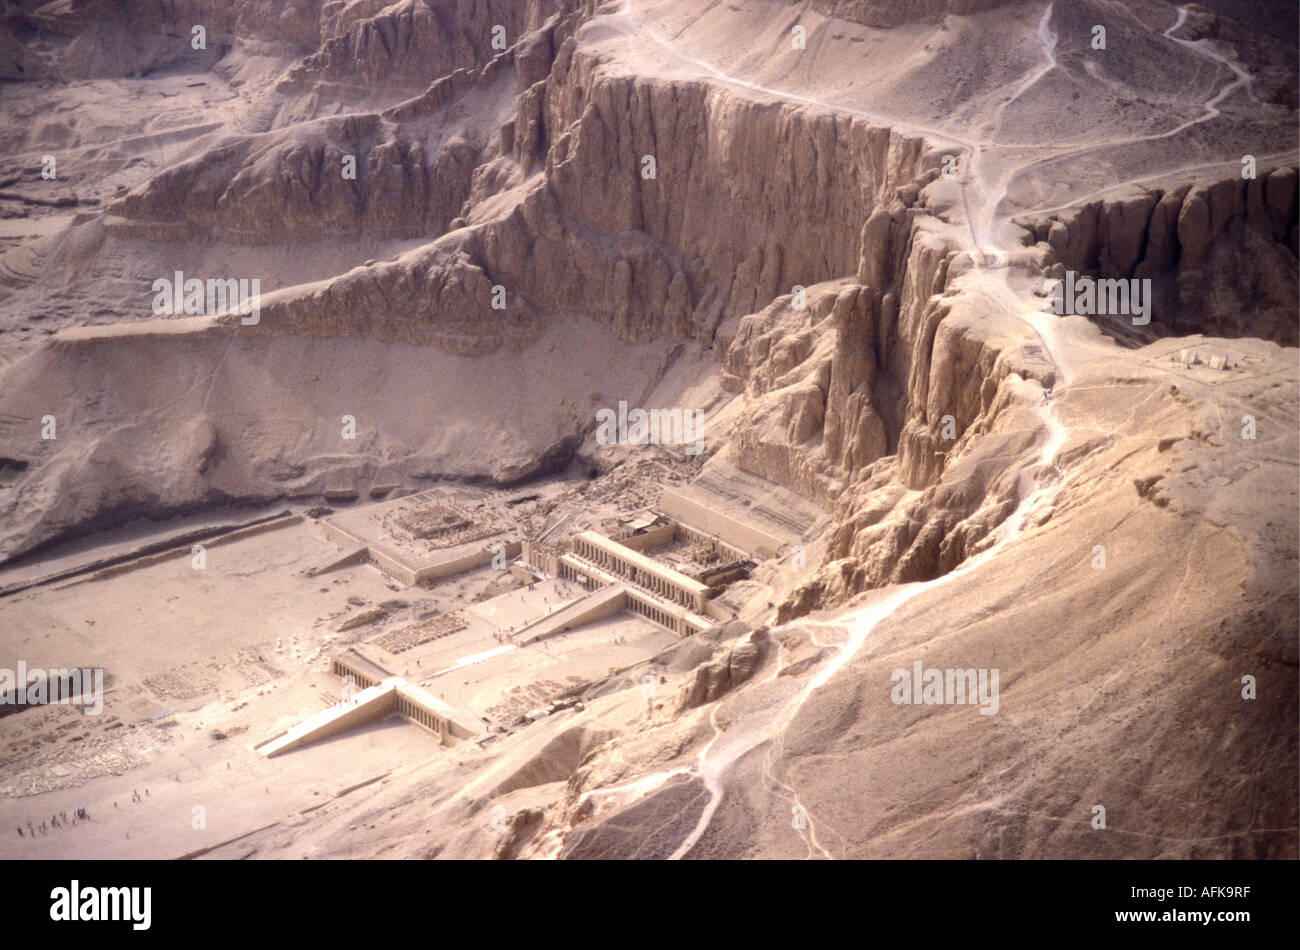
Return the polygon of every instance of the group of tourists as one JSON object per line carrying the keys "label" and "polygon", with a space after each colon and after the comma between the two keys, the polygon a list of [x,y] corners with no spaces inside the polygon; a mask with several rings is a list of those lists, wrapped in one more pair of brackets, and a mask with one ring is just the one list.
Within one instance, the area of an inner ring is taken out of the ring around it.
{"label": "group of tourists", "polygon": [[29,821],[26,826],[28,831],[25,835],[21,825],[16,828],[19,837],[35,837],[38,833],[44,835],[51,828],[75,826],[78,820],[85,821],[90,820],[87,810],[83,808],[76,808],[70,821],[66,812],[61,812],[52,816],[49,822],[41,821],[39,825],[35,826]]}

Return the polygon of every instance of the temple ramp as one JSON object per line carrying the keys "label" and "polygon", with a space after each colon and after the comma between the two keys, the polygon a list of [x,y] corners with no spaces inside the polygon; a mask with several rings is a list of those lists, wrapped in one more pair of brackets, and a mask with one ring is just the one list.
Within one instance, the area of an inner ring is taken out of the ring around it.
{"label": "temple ramp", "polygon": [[269,758],[354,728],[362,724],[379,718],[395,710],[398,704],[398,688],[405,683],[400,677],[393,677],[359,691],[350,697],[314,715],[283,733],[256,747],[256,751]]}
{"label": "temple ramp", "polygon": [[627,598],[627,587],[619,583],[601,588],[527,625],[515,635],[514,639],[523,647],[591,621],[608,617],[624,609]]}

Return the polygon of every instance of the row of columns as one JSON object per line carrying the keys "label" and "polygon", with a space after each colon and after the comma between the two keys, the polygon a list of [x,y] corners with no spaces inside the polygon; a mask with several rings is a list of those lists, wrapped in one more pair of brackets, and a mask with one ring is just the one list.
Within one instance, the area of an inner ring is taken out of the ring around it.
{"label": "row of columns", "polygon": [[376,685],[378,681],[362,674],[344,663],[337,658],[332,658],[331,671],[334,675],[344,678],[351,676],[358,689],[364,689]]}
{"label": "row of columns", "polygon": [[679,634],[685,633],[681,619],[665,610],[634,596],[629,596],[627,602],[632,609],[655,622]]}
{"label": "row of columns", "polygon": [[628,563],[612,554],[587,542],[581,538],[576,538],[574,542],[575,551],[588,560],[614,573],[627,578],[642,587],[668,599],[689,607],[693,606],[688,595],[669,581],[639,567]]}
{"label": "row of columns", "polygon": [[[626,603],[628,608],[681,635],[689,635],[690,631],[684,619],[660,607],[643,596],[638,596],[634,590],[629,590]],[[580,572],[568,562],[561,560],[558,565],[557,575],[566,579],[577,580]],[[587,579],[587,588],[594,590],[602,586],[596,577],[583,574]],[[574,554],[586,558],[589,547],[575,543]]]}
{"label": "row of columns", "polygon": [[582,574],[565,562],[559,561],[557,567],[557,576],[583,585],[586,590],[593,591],[598,590],[602,585],[598,579],[586,574]]}
{"label": "row of columns", "polygon": [[411,720],[437,734],[445,744],[447,738],[447,723],[440,717],[436,716],[399,693],[399,712]]}

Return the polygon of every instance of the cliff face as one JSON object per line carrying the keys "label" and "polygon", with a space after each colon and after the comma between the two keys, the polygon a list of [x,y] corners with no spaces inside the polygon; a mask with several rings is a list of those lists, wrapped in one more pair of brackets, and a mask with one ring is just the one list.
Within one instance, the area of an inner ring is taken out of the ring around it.
{"label": "cliff face", "polygon": [[[637,231],[663,248],[663,267],[638,260],[607,263],[604,286],[592,287],[579,309],[588,311],[623,279],[629,281],[631,301],[615,322],[637,332],[692,334],[707,339],[717,322],[756,311],[797,284],[808,286],[854,272],[862,255],[862,222],[939,161],[920,142],[854,118],[815,113],[792,105],[743,101],[699,83],[681,83],[608,74],[592,58],[574,54],[572,44],[560,50],[546,91],[545,122],[552,145],[546,157],[545,178],[561,220],[577,229],[614,235]],[[654,178],[647,178],[646,157],[654,160]]]}
{"label": "cliff face", "polygon": [[[0,61],[0,76],[10,79],[32,80],[48,77],[65,80],[137,76],[172,67],[209,68],[236,43],[251,42],[286,55],[301,55],[315,48],[321,41],[320,0],[291,0],[287,4],[266,0],[181,0],[174,2],[155,0],[125,4],[109,0],[73,0],[54,4],[21,3],[10,15],[5,35],[23,38],[9,46],[15,56]],[[203,26],[204,49],[195,49],[194,26]]]}
{"label": "cliff face", "polygon": [[498,52],[515,46],[524,34],[540,29],[548,18],[560,16],[575,5],[571,2],[552,4],[531,0],[522,4],[500,0],[456,0],[452,3],[431,3],[426,0],[405,0],[399,3],[376,5],[380,9],[352,12],[354,5],[327,24],[330,31],[318,49],[291,67],[280,89],[286,93],[304,86],[328,88],[331,94],[346,98],[356,95],[358,89],[384,88],[418,90],[458,69],[476,69]]}
{"label": "cliff face", "polygon": [[[231,244],[302,243],[365,233],[376,236],[411,237],[442,233],[467,196],[480,150],[462,134],[430,144],[407,135],[373,115],[323,120],[301,134],[247,139],[170,168],[142,188],[110,204],[111,228],[123,234],[186,239],[202,233]],[[378,192],[385,196],[381,203],[373,199]]]}
{"label": "cliff face", "polygon": [[[930,303],[942,291],[950,254],[929,235],[913,241],[913,203],[938,172],[939,156],[917,139],[860,120],[785,105],[742,101],[697,82],[683,83],[607,74],[570,39],[557,49],[550,73],[527,90],[484,154],[461,219],[472,222],[498,186],[523,182],[524,196],[509,212],[459,230],[414,256],[341,278],[311,297],[269,303],[258,332],[341,332],[453,346],[460,352],[487,352],[512,335],[562,313],[587,313],[630,342],[672,335],[719,348],[730,387],[773,397],[739,428],[734,448],[742,467],[829,502],[832,482],[900,449],[913,481],[928,477],[914,447],[927,444],[913,415],[930,400],[930,353],[934,330],[944,313]],[[847,277],[857,280],[832,308],[821,290],[810,292],[813,336],[833,328],[835,357],[822,371],[788,347],[769,365],[770,339],[789,330],[773,322],[794,291]],[[955,410],[966,424],[976,413],[940,372],[934,418]],[[491,310],[492,286],[504,286],[509,303],[504,313]],[[767,434],[774,412],[782,434]],[[644,174],[646,156],[654,160],[654,177]],[[830,428],[825,447],[820,444],[823,418]],[[420,111],[408,104],[393,114]],[[833,308],[832,324],[819,325]]]}
{"label": "cliff face", "polygon": [[1277,167],[1248,179],[1236,176],[1215,181],[1152,189],[1131,197],[1094,201],[1066,214],[1023,222],[1036,239],[1051,246],[1052,276],[1060,277],[1067,270],[1094,277],[1153,280],[1153,331],[1163,334],[1184,335],[1197,332],[1220,337],[1262,337],[1290,347],[1300,343],[1294,315],[1297,243],[1297,168]]}

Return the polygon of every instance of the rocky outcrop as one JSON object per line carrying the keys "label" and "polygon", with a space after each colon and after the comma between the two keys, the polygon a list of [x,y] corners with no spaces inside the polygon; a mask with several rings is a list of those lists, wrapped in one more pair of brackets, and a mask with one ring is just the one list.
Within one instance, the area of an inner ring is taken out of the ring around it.
{"label": "rocky outcrop", "polygon": [[503,51],[514,46],[523,35],[539,29],[547,18],[572,10],[574,3],[544,4],[537,0],[519,4],[502,0],[457,0],[453,3],[434,3],[429,0],[408,0],[381,7],[368,17],[329,20],[330,32],[318,50],[295,65],[281,85],[282,93],[305,87],[328,88],[331,95],[357,96],[364,88],[423,89],[428,84],[457,70],[478,70]]}
{"label": "rocky outcrop", "polygon": [[697,667],[693,679],[685,688],[678,702],[678,709],[682,712],[715,701],[752,678],[762,666],[768,654],[768,647],[771,641],[766,628],[761,628],[751,633],[748,639],[731,648],[725,655]]}
{"label": "rocky outcrop", "polygon": [[[906,205],[936,170],[937,158],[919,142],[857,120],[711,95],[700,83],[651,82],[603,74],[569,42],[561,46],[549,79],[526,90],[511,118],[480,156],[463,210],[469,216],[493,194],[532,171],[526,192],[512,212],[450,235],[419,257],[338,279],[301,306],[287,303],[264,313],[265,332],[347,332],[388,337],[396,320],[410,325],[402,339],[455,337],[462,352],[500,345],[499,324],[544,320],[547,314],[585,313],[607,322],[627,340],[669,335],[712,343],[719,327],[788,293],[797,284],[811,286],[862,270],[884,283],[887,268],[906,269],[877,244],[874,229],[901,227]],[[841,361],[830,409],[837,429],[835,461],[856,465],[887,448],[884,422],[861,422],[864,361],[852,365]],[[297,155],[314,169],[330,162],[281,146],[263,158],[267,171],[260,175],[246,163],[219,200],[234,208],[238,185],[279,180],[275,160]],[[441,108],[476,80],[460,72],[388,115],[403,122],[427,108]],[[856,336],[876,299],[892,314],[895,299],[876,291],[865,295],[854,316],[841,307],[842,339]],[[514,52],[514,65],[522,81],[550,56],[550,39],[533,39]],[[385,286],[381,312],[362,307],[358,290],[367,283]],[[691,209],[744,208],[731,229]],[[808,399],[793,429],[806,434],[820,428],[816,410]],[[339,200],[322,202],[344,220],[359,220],[346,189]],[[503,286],[510,306],[500,314],[487,309],[489,289]],[[432,326],[424,322],[454,314],[463,315],[460,327]],[[871,217],[873,209],[895,200],[893,215]],[[451,161],[453,183],[459,185],[466,162]],[[644,155],[655,159],[654,178],[642,177]],[[422,290],[429,286],[452,289],[458,299]],[[484,329],[480,346],[468,341],[475,325]],[[780,150],[757,147],[769,140],[790,143]],[[898,420],[897,406],[889,406],[882,417]],[[448,267],[447,273],[418,274],[418,270]],[[277,331],[282,316],[293,322]]]}
{"label": "rocky outcrop", "polygon": [[[636,333],[664,332],[710,340],[719,321],[753,312],[797,285],[808,286],[855,272],[862,252],[862,222],[879,206],[888,205],[898,190],[923,178],[940,160],[919,141],[857,119],[723,95],[700,82],[675,82],[610,75],[567,42],[559,51],[547,88],[544,114],[551,147],[546,157],[547,208],[578,234],[645,235],[659,251],[627,257],[606,254],[580,294],[571,293],[562,308],[590,312],[626,285],[632,297],[614,322]],[[718,220],[719,209],[735,209],[726,222]],[[537,275],[521,274],[525,285]]]}
{"label": "rocky outcrop", "polygon": [[375,114],[321,120],[306,127],[244,138],[170,167],[108,206],[110,229],[135,235],[178,239],[202,232],[231,244],[306,242],[362,232],[371,237],[436,236],[444,232],[468,196],[482,144],[456,131],[439,141],[384,122]]}
{"label": "rocky outcrop", "polygon": [[982,316],[963,309],[955,320],[948,292],[951,282],[971,267],[969,256],[954,252],[933,229],[933,219],[899,201],[872,214],[864,228],[864,247],[872,248],[857,267],[856,282],[828,283],[808,292],[806,313],[791,311],[790,298],[743,319],[724,362],[725,379],[752,399],[732,438],[734,455],[741,466],[831,505],[842,488],[867,478],[872,464],[888,455],[898,455],[897,474],[909,488],[924,488],[936,482],[957,436],[988,420],[1001,382],[1013,368],[1027,377],[1043,371],[1006,360],[1010,349],[992,345]]}
{"label": "rocky outcrop", "polygon": [[1152,279],[1154,296],[1151,331],[1177,335],[1196,333],[1225,337],[1256,336],[1294,347],[1300,340],[1300,330],[1295,319],[1298,245],[1297,168],[1278,167],[1246,180],[1237,177],[1142,192],[1123,197],[1092,202],[1067,214],[1025,222],[1036,240],[1048,244],[1058,277],[1065,270],[1100,278]]}
{"label": "rocky outcrop", "polygon": [[[68,3],[45,4],[27,12],[12,11],[0,25],[0,48],[16,40],[22,55],[12,60],[0,56],[0,77],[15,79],[58,78],[63,80],[144,75],[154,70],[182,65],[192,68],[208,68],[233,46],[252,44],[260,51],[273,51],[286,55],[301,55],[315,49],[320,40],[319,0],[292,0],[287,4],[272,0],[181,0],[174,2],[154,0],[124,4],[108,0],[74,0]],[[203,26],[204,48],[195,49],[193,27]]]}

